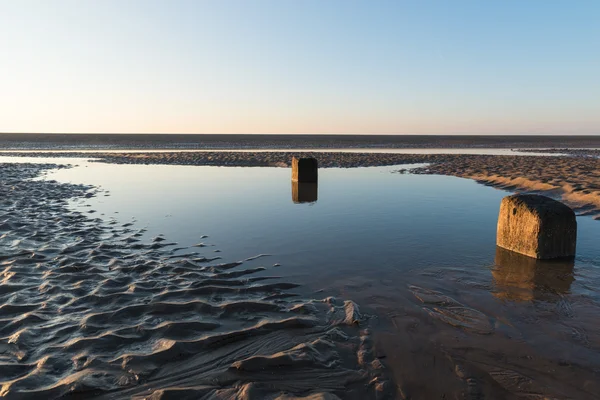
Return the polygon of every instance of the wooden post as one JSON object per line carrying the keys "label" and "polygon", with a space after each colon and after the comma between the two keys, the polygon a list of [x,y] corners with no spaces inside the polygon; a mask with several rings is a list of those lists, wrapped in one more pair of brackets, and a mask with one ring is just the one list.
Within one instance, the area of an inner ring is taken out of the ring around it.
{"label": "wooden post", "polygon": [[318,182],[318,161],[314,158],[299,158],[293,157],[292,162],[292,181],[303,182]]}
{"label": "wooden post", "polygon": [[506,197],[502,200],[498,219],[497,232],[497,245],[505,249],[538,259],[549,259],[574,257],[576,248],[577,223],[574,212],[567,206],[562,203],[541,195],[513,195]]}

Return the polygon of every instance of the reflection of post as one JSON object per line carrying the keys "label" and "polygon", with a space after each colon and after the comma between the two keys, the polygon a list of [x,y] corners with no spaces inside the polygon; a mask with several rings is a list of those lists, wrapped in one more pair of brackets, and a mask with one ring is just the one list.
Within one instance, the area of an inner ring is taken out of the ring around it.
{"label": "reflection of post", "polygon": [[529,301],[543,297],[547,294],[561,294],[569,292],[571,284],[574,280],[573,273],[574,263],[573,259],[551,260],[539,260],[498,247],[496,249],[495,266],[492,272],[496,289],[494,295],[499,298],[518,301]]}
{"label": "reflection of post", "polygon": [[308,203],[317,201],[318,193],[318,186],[317,182],[304,182],[292,181],[292,199],[294,203]]}
{"label": "reflection of post", "polygon": [[318,178],[318,161],[314,158],[299,158],[293,157],[292,162],[292,181],[305,182],[317,182]]}

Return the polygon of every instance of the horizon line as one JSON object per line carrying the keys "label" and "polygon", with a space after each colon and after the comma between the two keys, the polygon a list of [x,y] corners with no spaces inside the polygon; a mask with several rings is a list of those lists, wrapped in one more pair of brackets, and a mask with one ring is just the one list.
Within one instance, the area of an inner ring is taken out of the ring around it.
{"label": "horizon line", "polygon": [[483,133],[479,134],[469,133],[422,133],[418,134],[410,133],[331,133],[327,132],[309,133],[270,133],[272,132],[214,133],[164,132],[22,132],[0,132],[0,135],[18,134],[29,135],[251,135],[294,136],[296,135],[301,136],[315,135],[328,136],[414,136],[469,136],[478,137],[482,136],[486,137],[501,136],[567,136],[571,137],[584,136],[600,136],[600,133],[579,133],[575,134],[571,133]]}

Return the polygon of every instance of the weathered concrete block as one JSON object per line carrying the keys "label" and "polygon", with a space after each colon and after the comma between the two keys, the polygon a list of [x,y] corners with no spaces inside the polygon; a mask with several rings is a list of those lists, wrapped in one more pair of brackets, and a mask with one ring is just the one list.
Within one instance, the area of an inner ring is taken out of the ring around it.
{"label": "weathered concrete block", "polygon": [[307,203],[316,202],[318,197],[318,182],[304,182],[292,181],[292,201],[295,203]]}
{"label": "weathered concrete block", "polygon": [[318,182],[318,161],[314,158],[299,158],[293,157],[292,162],[292,181],[305,182]]}
{"label": "weathered concrete block", "polygon": [[577,223],[574,212],[567,206],[562,203],[541,195],[513,195],[503,198],[501,203],[497,228],[497,245],[503,248],[538,259],[548,259],[570,257],[574,257],[576,248]]}
{"label": "weathered concrete block", "polygon": [[498,298],[516,301],[530,301],[536,299],[556,299],[554,295],[568,293],[574,278],[574,258],[546,260],[540,260],[498,247],[496,247],[495,265],[492,271],[494,282],[494,288],[493,295]]}

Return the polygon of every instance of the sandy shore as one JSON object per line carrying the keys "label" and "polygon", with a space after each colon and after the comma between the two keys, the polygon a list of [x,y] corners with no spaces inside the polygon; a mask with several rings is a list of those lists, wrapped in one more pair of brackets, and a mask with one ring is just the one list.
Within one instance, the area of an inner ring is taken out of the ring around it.
{"label": "sandy shore", "polygon": [[194,248],[181,248],[160,235],[144,241],[144,230],[135,227],[135,222],[122,223],[92,217],[90,213],[71,211],[67,203],[96,196],[96,189],[83,185],[62,184],[49,180],[30,180],[57,166],[49,164],[0,164],[0,289],[0,397],[9,399],[102,398],[236,398],[260,399],[313,395],[317,398],[388,399],[393,386],[385,379],[383,366],[373,354],[368,324],[355,303],[332,298],[318,299],[303,298],[293,291],[299,286],[271,275],[260,255],[232,263],[219,263],[218,258],[204,256]]}

